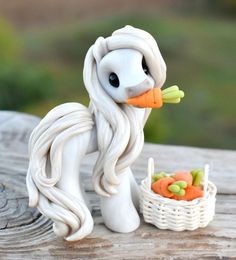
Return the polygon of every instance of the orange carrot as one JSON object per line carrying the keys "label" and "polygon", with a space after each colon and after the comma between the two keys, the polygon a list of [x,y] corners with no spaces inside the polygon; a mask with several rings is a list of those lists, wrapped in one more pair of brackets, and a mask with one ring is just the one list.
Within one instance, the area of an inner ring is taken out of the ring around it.
{"label": "orange carrot", "polygon": [[160,182],[162,179],[163,178],[159,179],[159,180],[152,183],[151,187],[154,192],[160,195],[161,193],[160,186]]}
{"label": "orange carrot", "polygon": [[167,197],[168,198],[173,197],[174,194],[170,191],[168,190],[168,186],[172,184],[175,180],[171,177],[166,177],[162,179],[161,186],[161,192],[163,197]]}
{"label": "orange carrot", "polygon": [[190,185],[191,187],[193,180],[193,178],[191,173],[190,172],[186,172],[182,171],[180,172],[175,172],[177,173],[173,176],[172,177],[177,181],[186,181],[189,187]]}
{"label": "orange carrot", "polygon": [[150,90],[138,96],[130,98],[127,101],[127,103],[134,106],[145,108],[159,108],[163,105],[161,88],[155,87]]}
{"label": "orange carrot", "polygon": [[162,196],[165,197],[170,198],[174,196],[174,194],[170,191],[168,190],[168,186],[172,184],[175,180],[171,177],[167,177],[169,176],[162,178],[152,184],[152,190],[156,193],[157,193]]}
{"label": "orange carrot", "polygon": [[185,195],[183,196],[179,196],[175,195],[171,198],[178,200],[183,200],[190,201],[197,198],[203,197],[203,191],[200,187],[192,186],[188,186],[185,190]]}

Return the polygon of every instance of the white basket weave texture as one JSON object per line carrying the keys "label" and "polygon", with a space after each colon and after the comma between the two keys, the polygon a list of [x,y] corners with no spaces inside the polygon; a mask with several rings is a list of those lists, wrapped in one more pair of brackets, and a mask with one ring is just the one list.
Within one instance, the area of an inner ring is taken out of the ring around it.
{"label": "white basket weave texture", "polygon": [[207,193],[205,197],[192,200],[193,201],[178,201],[173,199],[165,198],[157,194],[150,190],[148,177],[142,181],[141,186],[141,190],[140,207],[144,217],[145,222],[150,223],[154,225],[160,229],[167,229],[177,231],[190,230],[194,230],[200,227],[206,227],[213,218],[215,214],[216,186],[212,182],[208,181],[207,189]]}

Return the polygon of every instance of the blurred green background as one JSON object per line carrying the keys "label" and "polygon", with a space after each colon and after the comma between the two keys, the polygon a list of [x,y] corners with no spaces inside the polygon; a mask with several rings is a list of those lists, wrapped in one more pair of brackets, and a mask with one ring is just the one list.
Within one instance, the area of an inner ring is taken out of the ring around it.
{"label": "blurred green background", "polygon": [[61,103],[71,101],[76,101],[88,105],[88,96],[84,88],[82,77],[83,61],[87,50],[94,42],[98,36],[108,36],[115,30],[127,24],[147,30],[156,38],[168,68],[167,79],[164,88],[176,84],[185,91],[186,96],[180,105],[167,105],[159,110],[153,110],[145,128],[145,137],[148,142],[232,149],[236,149],[236,74],[235,70],[236,60],[236,1],[231,0],[213,1],[153,1],[149,0],[113,1],[106,0],[96,1],[87,1],[43,0],[39,1],[22,0],[8,1],[0,0],[0,109],[21,111],[41,116],[45,115],[48,110]]}

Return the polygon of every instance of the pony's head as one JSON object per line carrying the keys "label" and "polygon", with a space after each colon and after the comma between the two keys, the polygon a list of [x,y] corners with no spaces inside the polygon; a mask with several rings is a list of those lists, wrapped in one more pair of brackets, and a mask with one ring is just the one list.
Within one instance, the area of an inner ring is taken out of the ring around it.
{"label": "pony's head", "polygon": [[90,97],[90,108],[95,117],[97,132],[99,155],[94,169],[93,180],[96,191],[103,195],[108,195],[116,192],[115,186],[119,184],[118,174],[131,165],[140,153],[143,146],[143,128],[147,118],[151,110],[146,108],[136,108],[127,104],[128,99],[142,94],[155,87],[161,88],[166,78],[166,66],[155,40],[150,34],[142,30],[130,26],[126,26],[114,32],[111,36],[106,38],[100,37],[96,40],[95,44],[91,46],[86,56],[84,66],[84,83]]}
{"label": "pony's head", "polygon": [[94,80],[94,78],[89,78],[90,74],[87,68],[87,63],[90,62],[96,63],[95,73],[99,84],[112,99],[117,103],[126,103],[128,98],[139,95],[154,87],[162,87],[163,84],[166,78],[166,66],[155,40],[150,34],[142,30],[129,26],[128,26],[116,31],[108,38],[99,37],[93,46],[89,50],[85,60],[85,67],[84,71],[85,85],[90,95],[93,90],[89,88],[89,81]]}
{"label": "pony's head", "polygon": [[139,51],[132,49],[119,49],[110,52],[98,63],[97,68],[98,77],[100,82],[102,86],[115,102],[120,103],[125,103],[129,98],[140,95],[154,87],[155,82],[150,73],[144,57]]}

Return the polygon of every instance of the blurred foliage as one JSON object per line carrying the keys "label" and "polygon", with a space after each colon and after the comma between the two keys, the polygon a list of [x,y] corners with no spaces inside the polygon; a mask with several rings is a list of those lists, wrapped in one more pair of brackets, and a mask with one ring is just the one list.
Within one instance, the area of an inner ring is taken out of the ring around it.
{"label": "blurred foliage", "polygon": [[45,69],[33,68],[27,64],[20,64],[12,63],[4,64],[0,63],[0,105],[1,109],[11,109],[15,110],[23,108],[27,104],[33,103],[51,95],[52,93],[52,80],[49,74],[45,73]]}
{"label": "blurred foliage", "polygon": [[182,104],[177,106],[169,105],[160,110],[153,110],[145,128],[146,141],[213,147],[236,148],[234,134],[236,130],[234,111],[236,107],[235,100],[235,44],[236,40],[235,33],[235,22],[212,17],[186,16],[179,16],[162,13],[156,14],[147,14],[127,15],[108,18],[104,20],[62,27],[44,33],[26,35],[27,53],[30,59],[40,59],[42,63],[55,62],[54,67],[60,67],[58,75],[69,75],[68,82],[64,82],[58,89],[65,89],[69,92],[64,93],[62,101],[72,100],[81,102],[86,96],[82,89],[82,62],[89,47],[99,35],[108,36],[116,29],[126,24],[130,24],[149,31],[157,40],[168,67],[167,81],[164,87],[177,84],[186,91],[186,96]]}
{"label": "blurred foliage", "polygon": [[[23,36],[23,55],[32,63],[36,61],[38,65],[48,68],[50,72],[50,77],[37,77],[42,84],[35,83],[35,90],[40,88],[41,94],[36,95],[39,101],[17,106],[21,109],[19,110],[43,116],[48,110],[62,102],[75,101],[88,104],[88,96],[83,85],[82,73],[84,57],[88,49],[94,42],[98,36],[108,36],[116,29],[128,24],[147,30],[154,36],[158,43],[168,68],[167,80],[164,88],[176,84],[185,91],[186,96],[180,105],[166,105],[160,110],[153,110],[145,128],[145,135],[146,141],[162,143],[166,143],[207,147],[229,148],[236,149],[236,141],[235,137],[236,127],[235,117],[236,105],[235,99],[236,93],[235,85],[236,79],[235,69],[236,47],[235,20],[226,17],[194,13],[180,14],[176,11],[153,10],[149,12],[126,14],[96,20],[77,23],[70,25],[63,25],[42,31],[26,32]],[[47,89],[54,85],[49,81],[52,76],[56,89],[53,98],[46,100],[43,96]],[[28,85],[29,90],[32,84],[32,80]]]}
{"label": "blurred foliage", "polygon": [[11,61],[16,59],[20,57],[20,51],[22,42],[21,41],[20,37],[17,36],[13,29],[5,20],[1,19],[0,20],[0,61],[3,62]]}
{"label": "blurred foliage", "polygon": [[53,80],[50,74],[44,69],[38,66],[33,66],[28,62],[24,61],[21,56],[22,47],[22,41],[10,25],[3,20],[0,20],[0,109],[12,109],[14,110],[21,109],[28,104],[41,100],[46,97],[50,96],[52,94],[53,84]]}

